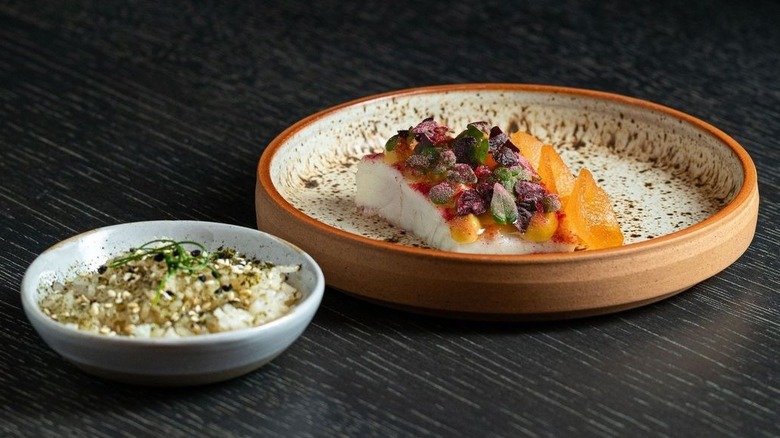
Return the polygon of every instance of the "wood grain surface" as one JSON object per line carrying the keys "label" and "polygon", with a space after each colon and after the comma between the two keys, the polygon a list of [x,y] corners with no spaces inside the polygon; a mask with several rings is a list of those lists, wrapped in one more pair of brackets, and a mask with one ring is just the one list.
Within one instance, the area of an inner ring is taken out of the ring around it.
{"label": "wood grain surface", "polygon": [[[449,2],[272,2],[41,1],[1,0],[0,5],[0,423],[1,436],[222,436],[467,436],[538,437],[593,436],[780,437],[780,265],[778,261],[780,210],[780,3],[769,1],[621,2],[617,1]],[[422,317],[378,307],[328,289],[321,308],[300,341],[263,369],[223,384],[175,390],[118,385],[83,374],[47,347],[33,330],[22,312],[18,288],[26,268],[42,250],[76,233],[115,223],[156,219],[199,219],[254,227],[253,195],[256,163],[265,146],[286,127],[311,113],[358,97],[414,86],[466,82],[517,82],[572,86],[620,93],[657,102],[694,115],[729,133],[749,151],[758,168],[762,200],[756,237],[745,255],[722,273],[673,298],[640,309],[604,317],[545,324],[476,324]]]}

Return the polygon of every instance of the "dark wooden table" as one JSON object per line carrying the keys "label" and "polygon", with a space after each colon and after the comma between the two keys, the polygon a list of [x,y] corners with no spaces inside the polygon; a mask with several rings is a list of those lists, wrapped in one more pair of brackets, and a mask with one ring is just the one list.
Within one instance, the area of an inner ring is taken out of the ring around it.
{"label": "dark wooden table", "polygon": [[[0,179],[0,436],[385,436],[728,436],[757,437],[780,436],[780,290],[778,255],[780,132],[780,4],[770,1],[617,2],[613,1],[455,2],[260,2],[56,1],[0,0]],[[415,86],[465,82],[511,82],[562,85],[609,91],[654,101],[692,114],[728,132],[748,150],[758,166],[762,202],[756,238],[744,256],[722,273],[675,297],[647,307],[610,316],[543,324],[479,324],[427,318],[377,307],[329,289],[314,321],[297,344],[262,370],[222,384],[174,390],[119,385],[90,377],[63,360],[42,342],[24,316],[18,293],[25,268],[42,250],[73,234],[109,224],[154,219],[199,219],[255,227],[253,195],[257,159],[271,139],[292,123],[314,112],[361,96]]]}

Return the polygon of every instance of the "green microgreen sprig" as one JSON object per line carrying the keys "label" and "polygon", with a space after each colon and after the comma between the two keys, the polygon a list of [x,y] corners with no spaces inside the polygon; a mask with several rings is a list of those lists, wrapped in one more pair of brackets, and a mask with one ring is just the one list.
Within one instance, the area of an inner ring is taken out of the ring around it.
{"label": "green microgreen sprig", "polygon": [[[107,265],[111,268],[115,268],[143,258],[153,256],[156,261],[165,261],[166,267],[166,273],[157,288],[153,303],[157,303],[169,279],[175,276],[178,271],[186,272],[194,276],[207,269],[211,271],[213,277],[219,281],[219,274],[211,262],[218,257],[218,252],[210,253],[201,243],[190,241],[177,241],[166,239],[157,239],[145,243],[128,255],[117,259]],[[197,247],[189,251],[185,250],[185,245]]]}

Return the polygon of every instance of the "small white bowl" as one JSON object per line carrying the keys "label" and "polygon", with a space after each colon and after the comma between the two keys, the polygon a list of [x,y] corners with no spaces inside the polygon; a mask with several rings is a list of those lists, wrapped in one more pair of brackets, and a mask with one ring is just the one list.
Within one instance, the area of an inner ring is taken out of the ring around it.
{"label": "small white bowl", "polygon": [[[33,326],[46,343],[58,353],[84,371],[104,378],[131,383],[162,386],[180,386],[211,383],[237,377],[261,367],[280,354],[298,338],[310,322],[319,306],[324,292],[324,279],[321,269],[309,255],[290,243],[260,231],[226,224],[192,221],[151,221],[123,224],[101,228],[72,237],[44,251],[30,266],[24,276],[21,291],[24,310]],[[68,327],[53,320],[43,313],[38,304],[41,296],[47,293],[46,287],[56,280],[64,280],[77,272],[96,269],[108,259],[151,240],[162,237],[200,242],[213,251],[221,246],[232,248],[245,255],[278,264],[301,264],[301,270],[289,276],[288,281],[303,293],[300,302],[287,314],[278,319],[256,327],[225,332],[172,339],[138,338],[99,335]]]}

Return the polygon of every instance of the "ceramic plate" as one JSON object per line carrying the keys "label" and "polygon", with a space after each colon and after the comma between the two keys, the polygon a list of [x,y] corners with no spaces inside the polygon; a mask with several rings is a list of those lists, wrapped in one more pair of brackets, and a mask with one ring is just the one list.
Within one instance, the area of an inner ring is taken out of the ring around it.
{"label": "ceramic plate", "polygon": [[[756,170],[746,151],[729,136],[709,124],[681,112],[649,102],[609,93],[560,87],[508,84],[468,84],[417,88],[368,97],[324,110],[295,124],[276,137],[260,157],[255,209],[259,228],[299,245],[318,261],[330,286],[378,303],[419,312],[474,319],[525,320],[567,318],[605,313],[636,307],[678,293],[726,268],[744,252],[754,236],[758,207]],[[363,216],[354,207],[355,163],[365,154],[382,150],[385,141],[398,130],[413,126],[429,116],[457,131],[472,121],[487,121],[509,132],[524,130],[555,146],[574,173],[586,166],[613,199],[627,243],[619,248],[571,253],[520,255],[469,255],[437,251],[380,218]]]}

